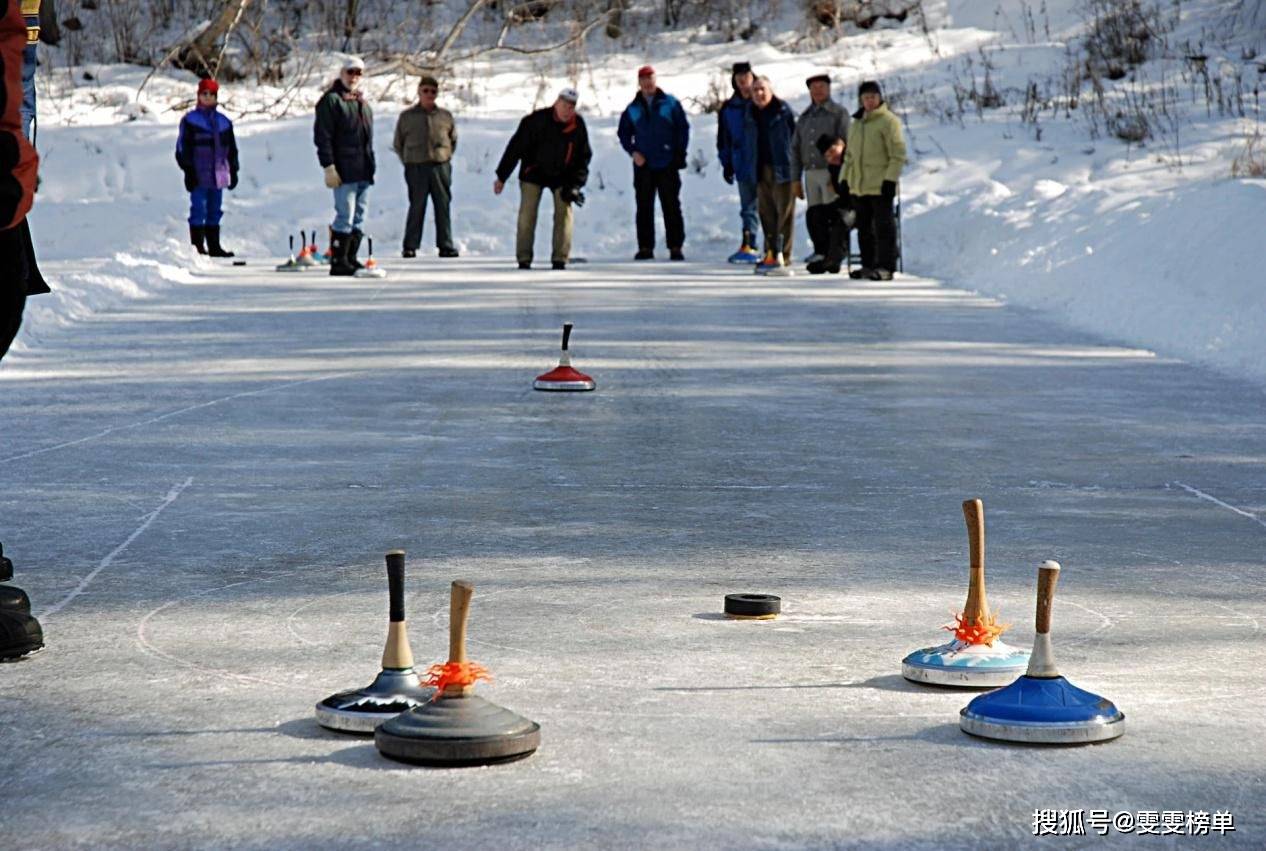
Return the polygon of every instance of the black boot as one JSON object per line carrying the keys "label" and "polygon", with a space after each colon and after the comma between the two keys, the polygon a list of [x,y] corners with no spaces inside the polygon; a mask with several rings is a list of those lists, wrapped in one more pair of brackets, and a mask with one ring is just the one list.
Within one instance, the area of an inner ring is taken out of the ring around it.
{"label": "black boot", "polygon": [[23,612],[7,610],[0,610],[0,660],[16,659],[40,649],[44,646],[42,629],[38,621],[33,617]]}
{"label": "black boot", "polygon": [[348,252],[352,235],[348,233],[331,232],[331,247],[332,253],[329,274],[333,276],[353,276],[356,270],[348,261]]}
{"label": "black boot", "polygon": [[849,231],[837,214],[829,225],[829,244],[823,260],[808,264],[807,270],[812,274],[821,274],[825,273],[839,274],[848,249]]}
{"label": "black boot", "polygon": [[230,251],[226,251],[220,244],[220,226],[216,225],[212,226],[209,225],[205,227],[205,233],[208,251],[207,252],[210,256],[217,257],[232,257],[236,254]]}
{"label": "black boot", "polygon": [[197,250],[199,254],[205,255],[208,253],[205,245],[206,231],[205,226],[189,225],[190,239],[191,243]]}
{"label": "black boot", "polygon": [[347,261],[352,267],[354,271],[363,268],[363,264],[357,260],[357,254],[363,238],[363,232],[357,229],[352,231],[349,237],[347,255]]}

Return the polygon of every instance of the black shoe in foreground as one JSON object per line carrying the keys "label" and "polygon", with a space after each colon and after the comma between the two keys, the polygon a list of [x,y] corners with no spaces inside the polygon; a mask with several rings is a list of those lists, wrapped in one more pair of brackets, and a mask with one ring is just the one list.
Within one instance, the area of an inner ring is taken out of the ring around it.
{"label": "black shoe in foreground", "polygon": [[523,270],[531,270],[531,261],[518,261],[518,269]]}
{"label": "black shoe in foreground", "polygon": [[457,249],[453,248],[441,248],[438,253],[440,258],[455,258],[459,257],[459,253]]}
{"label": "black shoe in foreground", "polygon": [[869,279],[872,271],[865,267],[860,267],[850,271],[849,275],[851,279]]}
{"label": "black shoe in foreground", "polygon": [[409,259],[415,258],[417,254],[416,250],[407,248],[402,250],[402,258]]}
{"label": "black shoe in foreground", "polygon": [[637,252],[634,257],[634,260],[639,261],[650,260],[654,259],[654,254],[652,250],[646,249],[642,249]]}
{"label": "black shoe in foreground", "polygon": [[552,270],[565,270],[566,266],[566,261],[552,261]]}
{"label": "black shoe in foreground", "polygon": [[670,250],[670,260],[675,261],[684,261],[685,259],[683,251],[679,248]]}

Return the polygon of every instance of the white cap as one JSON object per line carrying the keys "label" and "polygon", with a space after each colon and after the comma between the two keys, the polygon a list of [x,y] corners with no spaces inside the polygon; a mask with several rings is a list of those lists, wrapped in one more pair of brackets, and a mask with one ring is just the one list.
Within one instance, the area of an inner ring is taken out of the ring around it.
{"label": "white cap", "polygon": [[569,87],[561,90],[558,96],[560,99],[568,101],[574,105],[578,102],[579,96],[577,90]]}
{"label": "white cap", "polygon": [[365,66],[364,61],[360,58],[355,56],[351,56],[346,59],[343,64],[341,70],[345,71],[350,70],[356,70],[365,71]]}

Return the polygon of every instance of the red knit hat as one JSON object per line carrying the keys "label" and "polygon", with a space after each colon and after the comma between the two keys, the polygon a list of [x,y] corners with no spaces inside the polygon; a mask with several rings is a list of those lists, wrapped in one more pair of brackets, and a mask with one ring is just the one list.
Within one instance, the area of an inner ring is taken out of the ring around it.
{"label": "red knit hat", "polygon": [[643,65],[638,71],[638,78],[655,75],[655,69],[650,65]]}
{"label": "red knit hat", "polygon": [[209,93],[218,94],[219,88],[218,82],[215,79],[205,78],[200,80],[197,89],[197,94]]}

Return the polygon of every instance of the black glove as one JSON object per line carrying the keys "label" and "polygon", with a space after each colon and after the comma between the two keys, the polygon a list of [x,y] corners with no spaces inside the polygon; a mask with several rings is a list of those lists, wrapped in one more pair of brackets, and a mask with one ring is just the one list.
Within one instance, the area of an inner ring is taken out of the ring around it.
{"label": "black glove", "polygon": [[197,176],[195,171],[192,168],[184,170],[184,186],[188,192],[193,192],[197,187]]}
{"label": "black glove", "polygon": [[235,171],[233,171],[230,176],[230,181],[227,188],[230,190],[235,190],[238,185],[238,173]]}
{"label": "black glove", "polygon": [[735,179],[735,174],[733,168],[729,166],[723,166],[723,177],[726,183],[732,185]]}
{"label": "black glove", "polygon": [[687,168],[687,156],[685,151],[681,151],[676,156],[674,164],[676,169],[681,170]]}
{"label": "black glove", "polygon": [[881,187],[881,193],[883,198],[884,198],[890,203],[894,200],[896,192],[896,185],[895,181],[887,180],[883,180]]}
{"label": "black glove", "polygon": [[565,201],[577,207],[583,207],[586,198],[580,188],[576,187],[564,187],[560,192],[560,197]]}

